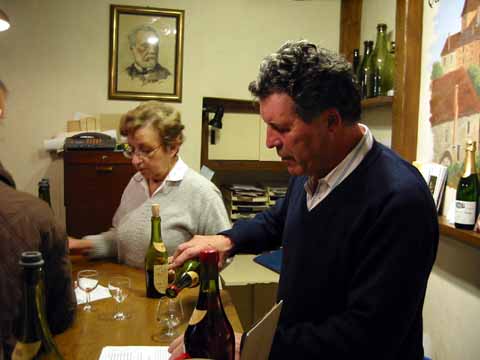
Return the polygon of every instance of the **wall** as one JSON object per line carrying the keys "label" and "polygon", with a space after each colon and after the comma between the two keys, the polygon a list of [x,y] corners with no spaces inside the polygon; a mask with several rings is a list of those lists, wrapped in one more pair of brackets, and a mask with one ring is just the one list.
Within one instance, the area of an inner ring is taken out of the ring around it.
{"label": "wall", "polygon": [[[0,6],[10,17],[12,24],[11,30],[0,33],[0,76],[10,89],[7,117],[0,129],[0,156],[4,166],[12,172],[20,189],[35,193],[38,180],[45,175],[50,176],[54,211],[64,221],[63,194],[63,164],[61,158],[42,151],[42,141],[65,130],[65,124],[77,110],[87,113],[122,113],[137,105],[136,101],[107,100],[109,25],[109,0],[21,0],[0,0]],[[203,96],[249,99],[248,82],[255,78],[261,59],[278,48],[285,40],[306,38],[333,50],[338,50],[339,34],[340,2],[336,0],[296,1],[290,0],[204,0],[125,1],[117,0],[115,4],[122,4],[180,9],[185,9],[184,57],[183,64],[183,101],[176,105],[181,110],[186,129],[186,140],[180,155],[195,169],[199,169],[200,157],[201,105]]]}

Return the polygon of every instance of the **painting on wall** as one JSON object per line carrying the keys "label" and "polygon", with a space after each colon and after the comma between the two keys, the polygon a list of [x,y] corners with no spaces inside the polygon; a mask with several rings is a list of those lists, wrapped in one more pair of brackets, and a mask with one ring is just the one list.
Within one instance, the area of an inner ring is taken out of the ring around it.
{"label": "painting on wall", "polygon": [[419,150],[427,160],[448,166],[448,185],[456,188],[465,156],[465,146],[467,138],[476,141],[478,146],[480,139],[480,0],[424,0],[422,57],[422,64],[419,133]]}
{"label": "painting on wall", "polygon": [[110,10],[110,55],[109,78],[109,99],[134,100],[146,100],[151,99],[167,101],[181,101],[182,87],[182,74],[184,10],[161,9],[146,7],[111,5]]}

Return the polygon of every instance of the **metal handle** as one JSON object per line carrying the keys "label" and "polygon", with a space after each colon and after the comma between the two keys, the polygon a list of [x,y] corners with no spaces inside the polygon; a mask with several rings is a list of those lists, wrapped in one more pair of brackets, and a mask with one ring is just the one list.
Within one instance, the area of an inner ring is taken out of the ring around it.
{"label": "metal handle", "polygon": [[113,166],[96,166],[96,171],[99,172],[112,172],[113,170]]}

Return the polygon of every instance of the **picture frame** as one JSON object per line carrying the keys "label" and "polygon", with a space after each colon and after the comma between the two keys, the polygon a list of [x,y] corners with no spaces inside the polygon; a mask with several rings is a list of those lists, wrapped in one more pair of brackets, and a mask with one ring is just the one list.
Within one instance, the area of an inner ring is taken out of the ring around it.
{"label": "picture frame", "polygon": [[181,101],[182,97],[183,34],[184,28],[184,10],[178,10],[144,7],[117,5],[110,5],[110,45],[108,98],[122,100],[144,100]]}

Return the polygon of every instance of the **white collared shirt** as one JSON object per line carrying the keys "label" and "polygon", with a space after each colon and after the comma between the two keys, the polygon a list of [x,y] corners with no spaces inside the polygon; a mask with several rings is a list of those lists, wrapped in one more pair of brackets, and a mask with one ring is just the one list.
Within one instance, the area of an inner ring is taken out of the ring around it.
{"label": "white collared shirt", "polygon": [[311,187],[314,182],[313,178],[311,176],[304,185],[306,193],[307,208],[310,211],[318,205],[323,200],[327,197],[329,193],[352,173],[359,165],[373,146],[373,137],[371,132],[367,126],[363,124],[359,124],[364,131],[364,135],[360,141],[340,163],[324,177],[318,180],[318,183],[314,192],[313,193]]}
{"label": "white collared shirt", "polygon": [[139,171],[132,178],[127,186],[128,190],[123,193],[120,205],[115,214],[112,221],[114,227],[116,227],[121,219],[126,215],[146,201],[148,199],[155,196],[158,193],[165,190],[169,183],[182,181],[189,168],[185,162],[179,157],[177,161],[158,188],[150,195],[147,181]]}

